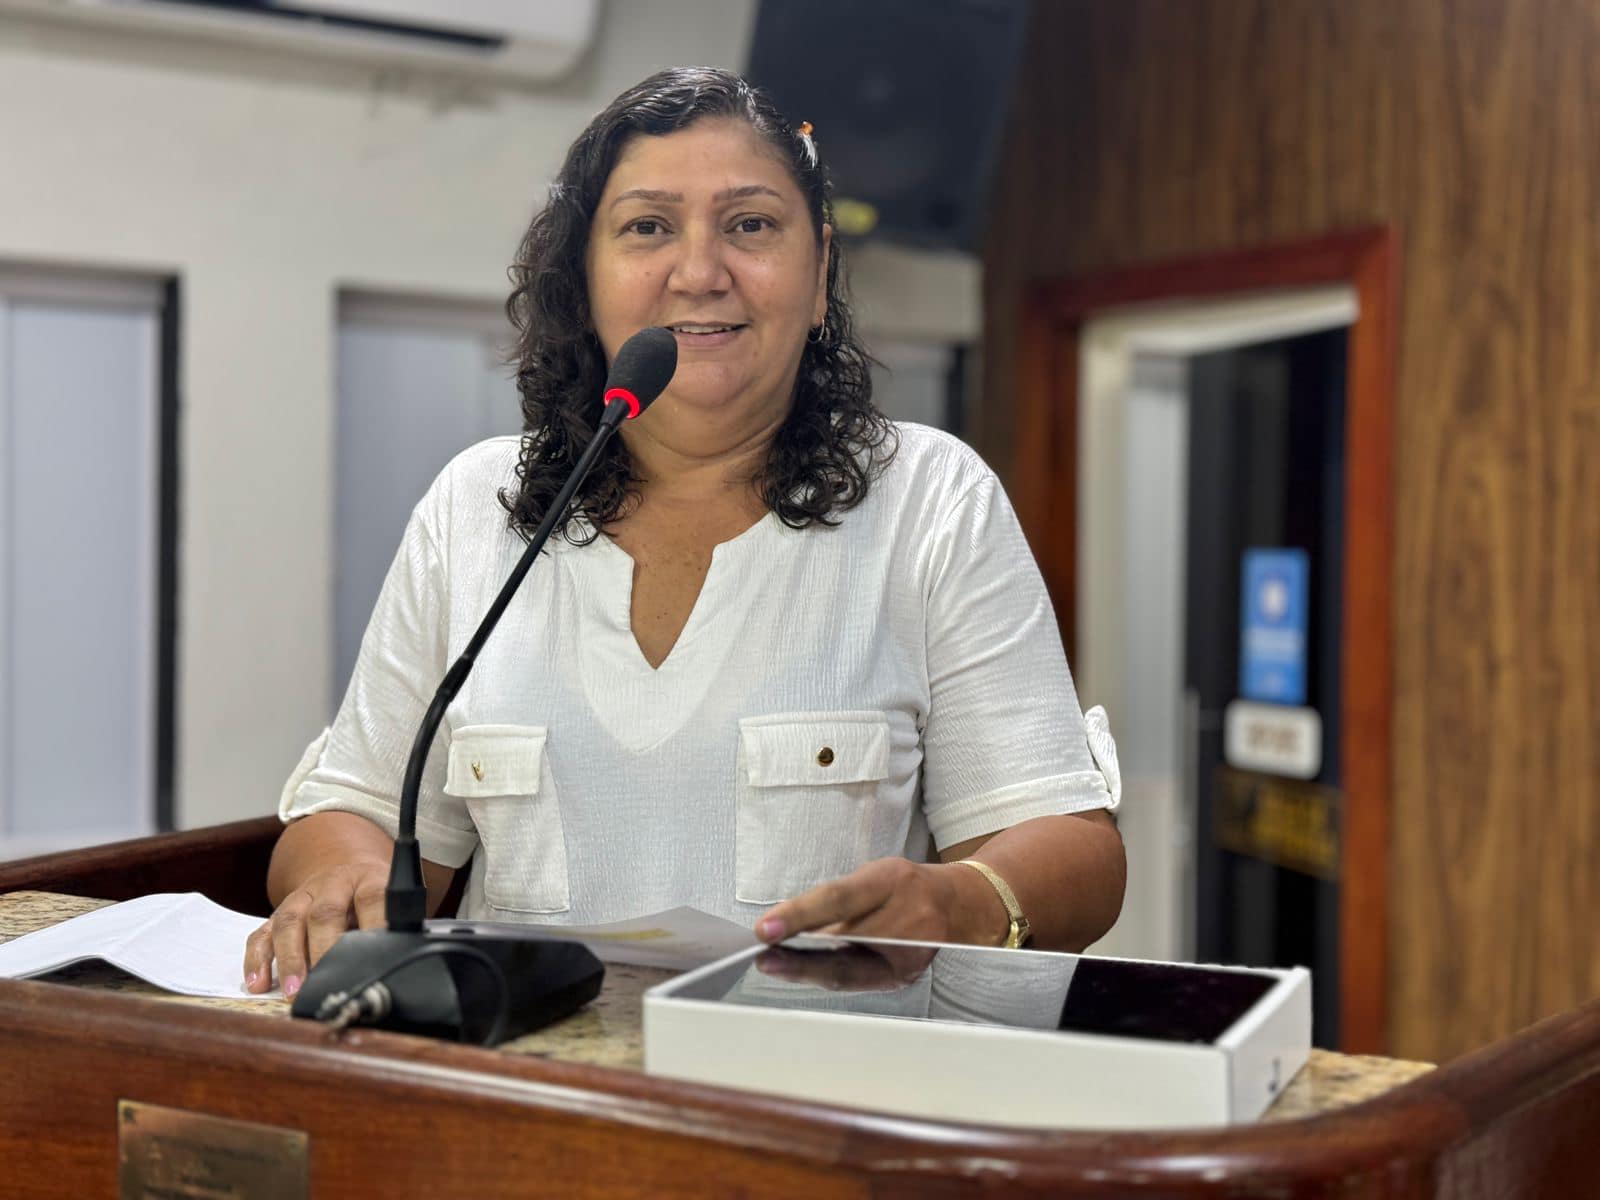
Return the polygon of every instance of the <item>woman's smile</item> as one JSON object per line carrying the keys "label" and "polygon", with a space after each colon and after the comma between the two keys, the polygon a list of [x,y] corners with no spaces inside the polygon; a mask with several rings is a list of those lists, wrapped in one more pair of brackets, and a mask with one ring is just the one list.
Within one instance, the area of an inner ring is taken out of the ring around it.
{"label": "woman's smile", "polygon": [[716,322],[676,322],[665,325],[676,337],[680,352],[687,350],[708,350],[727,346],[735,342],[748,327],[746,323]]}

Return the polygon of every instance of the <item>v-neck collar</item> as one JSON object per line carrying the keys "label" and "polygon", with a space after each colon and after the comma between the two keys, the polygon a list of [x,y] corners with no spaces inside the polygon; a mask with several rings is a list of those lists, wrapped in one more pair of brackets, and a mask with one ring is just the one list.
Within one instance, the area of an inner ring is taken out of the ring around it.
{"label": "v-neck collar", "polygon": [[673,736],[698,712],[709,690],[714,686],[745,625],[741,607],[750,597],[740,595],[760,583],[760,572],[749,569],[750,558],[786,527],[770,512],[736,537],[715,545],[706,575],[682,631],[659,667],[651,667],[638,644],[630,622],[635,559],[604,534],[586,549],[594,618],[581,644],[574,647],[582,666],[582,687],[592,710],[617,743],[631,752],[643,752]]}
{"label": "v-neck collar", "polygon": [[638,670],[654,678],[677,672],[673,669],[696,640],[718,605],[715,596],[719,577],[728,569],[727,564],[744,555],[749,548],[764,539],[766,526],[777,523],[777,515],[770,510],[736,536],[714,546],[708,568],[687,618],[676,639],[658,666],[652,666],[639,645],[631,621],[632,598],[636,561],[621,545],[603,532],[595,540],[620,569],[619,574],[607,586],[615,607],[613,615],[631,645]]}

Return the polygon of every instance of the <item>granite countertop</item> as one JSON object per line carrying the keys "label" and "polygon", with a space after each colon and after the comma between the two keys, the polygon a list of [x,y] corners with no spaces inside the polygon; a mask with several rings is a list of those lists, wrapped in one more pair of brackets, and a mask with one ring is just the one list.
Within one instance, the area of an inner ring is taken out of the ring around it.
{"label": "granite countertop", "polygon": [[[641,993],[674,972],[608,963],[604,987],[598,998],[572,1017],[501,1046],[504,1052],[536,1055],[560,1061],[636,1070],[642,1069]],[[1430,1064],[1372,1056],[1354,1056],[1313,1049],[1309,1060],[1262,1119],[1272,1121],[1312,1116],[1375,1097],[1432,1069]],[[47,982],[127,992],[177,1003],[228,1009],[271,1019],[288,1018],[288,1002],[175,996],[104,963],[81,963],[40,977]],[[0,896],[0,943],[106,905],[105,901],[42,892],[20,891]]]}

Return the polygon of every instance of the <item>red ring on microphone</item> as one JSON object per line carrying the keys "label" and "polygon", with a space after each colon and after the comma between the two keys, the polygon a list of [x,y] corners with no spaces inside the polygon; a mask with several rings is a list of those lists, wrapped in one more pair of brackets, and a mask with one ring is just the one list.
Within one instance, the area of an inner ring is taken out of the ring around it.
{"label": "red ring on microphone", "polygon": [[636,396],[629,390],[619,387],[607,390],[603,397],[604,405],[608,408],[613,400],[622,399],[629,405],[629,411],[626,419],[633,419],[641,413],[641,406]]}

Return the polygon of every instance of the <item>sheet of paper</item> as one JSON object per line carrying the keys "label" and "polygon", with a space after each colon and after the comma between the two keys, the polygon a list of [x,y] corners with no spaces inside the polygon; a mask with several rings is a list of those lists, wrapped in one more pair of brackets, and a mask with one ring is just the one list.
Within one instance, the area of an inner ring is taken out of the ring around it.
{"label": "sheet of paper", "polygon": [[280,990],[251,995],[242,990],[243,952],[246,936],[260,925],[262,919],[225,909],[198,893],[153,894],[99,909],[0,944],[0,977],[27,978],[84,960],[103,960],[168,991],[186,995],[269,1000],[282,999]]}
{"label": "sheet of paper", "polygon": [[674,909],[617,922],[580,926],[435,919],[427,923],[431,929],[470,928],[479,933],[513,937],[561,937],[579,941],[588,946],[603,962],[683,970],[709,963],[757,944],[753,929],[685,905]]}

